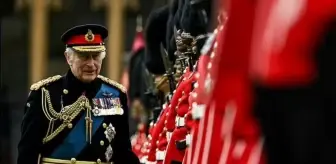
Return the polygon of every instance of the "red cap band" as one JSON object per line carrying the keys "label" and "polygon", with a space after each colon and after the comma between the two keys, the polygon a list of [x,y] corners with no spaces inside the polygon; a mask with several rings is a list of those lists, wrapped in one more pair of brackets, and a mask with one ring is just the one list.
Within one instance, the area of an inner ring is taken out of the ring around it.
{"label": "red cap band", "polygon": [[72,36],[71,39],[70,37],[66,43],[68,45],[86,45],[99,44],[103,43],[103,39],[102,39],[101,35],[75,35],[77,36]]}

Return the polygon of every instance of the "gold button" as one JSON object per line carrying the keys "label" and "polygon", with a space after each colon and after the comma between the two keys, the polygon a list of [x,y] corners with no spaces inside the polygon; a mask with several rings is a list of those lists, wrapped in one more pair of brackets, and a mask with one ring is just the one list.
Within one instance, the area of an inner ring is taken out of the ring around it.
{"label": "gold button", "polygon": [[105,123],[103,123],[103,128],[106,128],[107,126],[107,124]]}
{"label": "gold button", "polygon": [[100,142],[101,147],[102,146],[104,146],[104,141],[102,139]]}
{"label": "gold button", "polygon": [[210,58],[214,58],[215,56],[215,52],[212,52],[210,56]]}
{"label": "gold button", "polygon": [[66,126],[70,129],[74,126],[72,125],[74,124],[70,123]]}
{"label": "gold button", "polygon": [[97,164],[101,164],[101,160],[99,159],[97,159]]}
{"label": "gold button", "polygon": [[76,159],[75,158],[71,158],[71,163],[74,164],[76,163]]}
{"label": "gold button", "polygon": [[68,94],[68,90],[67,89],[63,89],[63,93],[66,94]]}

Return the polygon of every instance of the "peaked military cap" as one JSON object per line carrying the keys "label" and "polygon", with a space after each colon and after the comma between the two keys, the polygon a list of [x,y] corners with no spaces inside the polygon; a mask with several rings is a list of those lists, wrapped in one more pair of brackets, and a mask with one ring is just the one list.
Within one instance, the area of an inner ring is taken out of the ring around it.
{"label": "peaked military cap", "polygon": [[108,36],[108,30],[103,26],[95,24],[84,24],[86,25],[81,25],[71,28],[64,33],[61,37],[62,42],[67,46],[65,47],[70,47],[74,49],[75,51],[84,52],[102,52],[106,50],[104,43],[105,38]]}

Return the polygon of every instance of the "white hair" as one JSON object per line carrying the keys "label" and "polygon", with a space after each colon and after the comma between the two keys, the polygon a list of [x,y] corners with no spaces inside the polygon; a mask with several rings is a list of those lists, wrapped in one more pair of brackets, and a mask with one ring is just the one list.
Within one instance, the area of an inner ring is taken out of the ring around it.
{"label": "white hair", "polygon": [[[71,61],[72,60],[75,53],[78,53],[74,51],[71,47],[67,47],[65,50],[66,57],[67,55]],[[99,55],[101,60],[103,60],[106,56],[106,51],[103,51],[102,53],[101,51]]]}

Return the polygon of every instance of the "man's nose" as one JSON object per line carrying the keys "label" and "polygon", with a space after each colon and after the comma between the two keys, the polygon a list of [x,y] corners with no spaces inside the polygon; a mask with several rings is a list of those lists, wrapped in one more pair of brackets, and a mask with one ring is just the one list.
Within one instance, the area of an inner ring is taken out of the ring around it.
{"label": "man's nose", "polygon": [[91,66],[95,65],[94,64],[94,58],[90,55],[87,60],[87,64]]}

